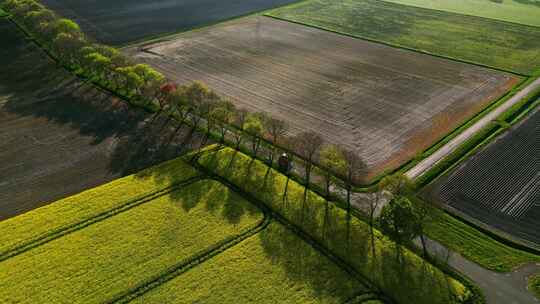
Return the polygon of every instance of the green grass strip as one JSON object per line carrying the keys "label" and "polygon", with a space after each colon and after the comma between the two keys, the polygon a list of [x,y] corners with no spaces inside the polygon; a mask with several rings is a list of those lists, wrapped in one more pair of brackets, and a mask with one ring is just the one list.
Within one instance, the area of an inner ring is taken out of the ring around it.
{"label": "green grass strip", "polygon": [[532,293],[533,292],[538,299],[540,299],[540,273],[529,278],[528,283],[529,291],[530,289]]}
{"label": "green grass strip", "polygon": [[[438,177],[446,173],[490,142],[507,129],[497,123],[493,123],[480,130],[457,148],[445,158],[433,166],[421,176],[416,179],[415,183],[419,188],[427,185],[432,182]],[[540,87],[529,94],[498,117],[498,121],[504,122],[509,125],[514,125],[522,119],[540,103],[539,99],[540,95]]]}
{"label": "green grass strip", "polygon": [[426,234],[431,238],[440,242],[450,249],[459,253],[466,258],[490,270],[501,272],[509,272],[525,264],[533,262],[540,262],[540,256],[517,249],[502,243],[472,226],[441,210],[437,209],[434,214],[436,215],[435,220],[429,224],[426,230]]}
{"label": "green grass strip", "polygon": [[90,221],[95,217],[103,215],[141,200],[148,196],[168,189],[172,186],[200,175],[197,171],[179,158],[128,176],[115,180],[109,183],[61,200],[16,217],[0,222],[0,249],[0,259],[13,255],[12,253],[36,242],[41,242],[60,232],[75,228],[82,223]]}
{"label": "green grass strip", "polygon": [[[394,243],[375,230],[375,247],[371,247],[368,224],[355,217],[349,217],[345,211],[311,191],[304,192],[304,187],[292,180],[287,181],[285,176],[262,163],[227,147],[216,152],[203,154],[199,159],[200,164],[264,203],[271,209],[299,227],[305,233],[325,246],[332,252],[346,261],[355,269],[398,303],[460,303],[471,296],[469,291],[459,282],[451,278],[407,249],[403,249],[402,263],[397,261]],[[287,194],[283,194],[287,184]]]}
{"label": "green grass strip", "polygon": [[430,0],[386,0],[384,1],[407,5],[462,14],[475,16],[499,20],[533,26],[540,26],[540,6],[537,1],[509,0],[500,1],[482,0],[440,0],[436,1]]}
{"label": "green grass strip", "polygon": [[260,225],[264,218],[263,212],[220,183],[210,180],[203,180],[112,217],[16,256],[0,263],[0,280],[3,284],[0,290],[0,303],[30,302],[37,303],[58,303],[69,299],[70,303],[103,303],[122,295],[134,287],[143,286],[151,279],[162,276],[177,265],[195,260],[206,252],[215,250],[217,246],[229,241]]}
{"label": "green grass strip", "polygon": [[136,299],[133,303],[262,303],[301,303],[340,304],[357,292],[367,292],[364,286],[295,234],[279,223],[273,222],[266,229],[228,250]]}
{"label": "green grass strip", "polygon": [[9,14],[0,7],[0,17],[5,17],[9,15]]}
{"label": "green grass strip", "polygon": [[308,0],[272,11],[267,15],[278,18],[288,20],[306,25],[385,44],[445,58],[525,75],[532,75],[540,69],[540,28],[495,20],[421,8],[376,0]]}

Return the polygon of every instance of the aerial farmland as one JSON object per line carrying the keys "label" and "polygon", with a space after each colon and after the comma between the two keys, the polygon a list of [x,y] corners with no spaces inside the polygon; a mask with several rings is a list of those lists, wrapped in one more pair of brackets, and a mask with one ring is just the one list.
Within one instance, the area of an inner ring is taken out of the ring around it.
{"label": "aerial farmland", "polygon": [[396,167],[415,156],[519,82],[518,76],[385,46],[266,17],[253,17],[230,22],[183,34],[165,41],[127,48],[126,52],[139,60],[150,64],[180,83],[196,79],[207,83],[219,93],[230,98],[239,106],[255,111],[266,111],[287,121],[292,127],[292,132],[312,130],[323,135],[325,141],[344,145],[354,150],[367,162],[371,176]]}
{"label": "aerial farmland", "polygon": [[243,0],[223,1],[209,0],[165,1],[137,1],[131,0],[109,1],[103,0],[88,2],[75,2],[67,0],[44,0],[44,4],[63,15],[77,21],[88,34],[102,42],[117,45],[144,39],[154,36],[195,28],[282,5],[293,2],[295,0]]}
{"label": "aerial farmland", "polygon": [[[540,241],[538,226],[538,218],[540,214],[540,174],[538,170],[540,163],[539,145],[540,123],[540,111],[536,110],[519,125],[513,128],[458,167],[446,177],[441,179],[432,191],[435,198],[485,224],[495,227],[512,236],[537,245]],[[494,188],[493,185],[502,185]]]}
{"label": "aerial farmland", "polygon": [[537,0],[232,0],[132,1],[0,0],[0,293],[0,303],[208,303],[416,304],[537,304],[540,298],[540,4]]}

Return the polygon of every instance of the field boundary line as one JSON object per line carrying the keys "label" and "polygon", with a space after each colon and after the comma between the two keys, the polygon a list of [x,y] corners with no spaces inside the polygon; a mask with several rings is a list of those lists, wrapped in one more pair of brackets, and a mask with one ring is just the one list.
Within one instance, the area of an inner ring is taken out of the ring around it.
{"label": "field boundary line", "polygon": [[[28,31],[25,28],[25,27],[12,18],[7,18],[12,22],[32,41],[44,52],[46,56],[52,59],[74,76],[91,85],[98,90],[108,93],[126,102],[129,106],[142,109],[149,113],[156,113],[153,109],[130,102],[130,98],[110,89],[96,81],[77,73],[72,69],[59,63],[57,59]],[[380,179],[391,174],[402,172],[413,166],[418,159],[413,158],[394,169],[383,172],[377,176],[368,184],[354,186],[352,191],[358,193],[373,192]],[[463,125],[442,138],[422,152],[422,156],[425,157],[425,154],[435,146],[449,137],[453,137],[455,132],[463,126]],[[514,88],[488,106],[478,114],[471,118],[471,120],[485,111],[495,103],[509,94],[520,85],[516,85]],[[276,148],[288,151],[291,154],[302,159],[298,154],[291,150],[278,145],[274,145]],[[341,178],[332,173],[333,177],[339,181],[341,186],[343,182]],[[220,139],[220,136],[210,132],[209,135],[214,138]],[[236,129],[232,126],[228,126],[228,132],[234,132]],[[225,140],[225,144],[233,148],[236,146]],[[322,170],[329,171],[317,163],[316,167]],[[300,176],[293,175],[302,184]],[[205,132],[204,128],[200,126],[196,129]],[[248,150],[241,151],[251,156],[251,154]],[[311,189],[315,189],[315,185],[307,185]],[[191,126],[188,120],[183,122]],[[470,123],[470,120],[463,123],[465,124]],[[261,138],[260,140],[267,142],[264,138]],[[183,32],[176,35],[183,35]],[[522,82],[528,81],[525,78]],[[259,157],[256,158],[263,160]],[[292,5],[299,3],[293,3]]]}
{"label": "field boundary line", "polygon": [[344,304],[361,304],[370,300],[381,300],[377,294],[372,292],[367,291],[369,292],[361,292],[354,295],[348,299],[341,303]]}
{"label": "field boundary line", "polygon": [[276,16],[265,12],[264,16],[278,20],[288,22],[321,30],[334,33],[340,35],[346,36],[351,38],[364,40],[370,42],[385,45],[389,47],[415,52],[421,54],[462,63],[498,71],[515,75],[522,77],[530,77],[534,75],[534,71],[527,74],[502,68],[480,63],[478,62],[465,60],[450,56],[446,56],[430,52],[424,50],[411,48],[400,44],[386,42],[372,38],[360,35],[348,33],[320,26],[307,22],[298,21],[281,17]]}
{"label": "field boundary line", "polygon": [[[488,236],[503,244],[508,246],[514,249],[523,251],[540,256],[540,246],[531,242],[512,235],[482,222],[456,209],[451,207],[444,203],[441,203],[442,210],[450,216]],[[500,128],[500,127],[490,132],[488,136],[482,139],[441,172],[435,175],[421,187],[429,189],[438,179],[448,174],[474,154],[479,152],[499,137],[504,135],[511,129]],[[518,113],[511,123],[513,128],[530,114],[534,110],[540,106],[540,90],[538,93],[538,99],[534,102],[521,113]],[[427,200],[436,201],[440,203],[440,201],[432,195],[430,189],[423,193]],[[438,170],[437,165],[430,170]]]}
{"label": "field boundary line", "polygon": [[465,130],[456,136],[429,156],[425,158],[405,173],[410,179],[418,179],[427,174],[439,164],[441,163],[455,152],[459,150],[461,146],[465,144],[476,135],[483,131],[492,122],[497,120],[500,116],[505,114],[509,110],[511,110],[513,106],[518,104],[527,98],[533,99],[535,96],[527,96],[530,94],[535,94],[540,87],[540,78],[539,77],[507,100],[490,111],[483,116]]}
{"label": "field boundary line", "polygon": [[203,172],[211,178],[225,185],[236,192],[239,193],[247,200],[258,206],[270,215],[280,223],[289,229],[323,255],[347,273],[356,279],[368,289],[378,295],[380,299],[385,299],[385,303],[394,303],[383,291],[366,277],[352,267],[344,260],[335,254],[314,238],[307,233],[300,227],[287,219],[277,211],[263,201],[253,196],[225,178],[215,173],[197,162],[191,164],[199,170]]}
{"label": "field boundary line", "polygon": [[263,218],[254,226],[246,228],[238,234],[226,238],[184,259],[178,263],[159,274],[147,280],[143,283],[106,302],[108,304],[127,303],[140,296],[154,289],[186,272],[200,264],[207,261],[225,251],[233,247],[246,239],[255,235],[268,227],[272,221],[272,217],[267,214],[264,210],[261,210],[263,214]]}
{"label": "field boundary line", "polygon": [[247,18],[253,16],[261,16],[266,14],[273,10],[304,2],[306,0],[295,0],[292,3],[280,4],[261,10],[240,15],[230,17],[225,19],[212,22],[205,23],[197,26],[189,27],[183,30],[177,30],[149,36],[145,38],[140,39],[115,46],[116,48],[121,49],[132,47],[143,46],[147,44],[157,43],[170,40],[169,39],[182,34],[191,32],[195,31],[220,24],[229,22],[234,21],[238,19]]}
{"label": "field boundary line", "polygon": [[199,175],[174,184],[160,190],[149,193],[143,195],[127,201],[118,206],[99,213],[84,220],[62,227],[50,231],[44,235],[37,237],[21,243],[5,251],[0,254],[0,263],[8,259],[45,244],[49,242],[67,235],[112,217],[148,202],[150,202],[156,199],[179,189],[180,187],[189,185],[198,181],[203,180],[206,176]]}
{"label": "field boundary line", "polygon": [[463,223],[472,227],[482,233],[483,233],[497,241],[514,249],[522,251],[535,255],[540,256],[540,245],[531,242],[514,236],[499,229],[483,223],[464,213],[443,203],[442,210],[450,216]]}
{"label": "field boundary line", "polygon": [[[262,208],[266,209],[281,223],[290,229],[337,265],[352,276],[356,278],[374,293],[378,295],[378,299],[384,303],[389,304],[398,303],[385,294],[383,290],[351,266],[342,258],[336,255],[324,245],[307,233],[300,227],[287,219],[277,211],[263,201],[243,190],[237,185],[207,168],[197,162],[192,165],[212,178],[245,195],[249,200],[255,203],[262,204]],[[477,299],[481,302],[470,302],[479,304],[486,303],[483,300],[484,296],[480,288],[464,274],[458,270],[445,264],[438,259],[428,256],[425,261],[442,271],[445,274],[460,282],[471,291],[473,299]],[[350,211],[352,216],[363,222],[366,222],[363,212],[354,207]],[[422,250],[415,246],[405,246],[420,257],[422,254]],[[337,201],[328,200],[338,208],[345,210],[347,209]],[[307,187],[303,184],[298,184],[302,187]],[[251,157],[249,154],[245,156]]]}

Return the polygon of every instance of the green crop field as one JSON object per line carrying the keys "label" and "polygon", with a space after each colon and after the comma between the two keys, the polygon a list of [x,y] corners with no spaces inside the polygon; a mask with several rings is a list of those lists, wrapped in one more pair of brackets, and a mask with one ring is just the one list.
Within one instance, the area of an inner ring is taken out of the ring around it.
{"label": "green crop field", "polygon": [[[0,303],[54,303],[65,302],[68,298],[70,303],[104,303],[129,290],[145,285],[148,280],[160,276],[176,265],[189,261],[193,255],[206,251],[210,247],[221,241],[237,236],[257,226],[263,219],[263,214],[254,206],[218,182],[207,180],[198,181],[121,213],[17,255],[0,262],[0,281],[2,285],[0,296]],[[31,212],[37,215],[42,211],[39,209]],[[1,230],[8,224],[3,221]]]}
{"label": "green crop field", "polygon": [[[457,303],[456,298],[464,299],[470,295],[462,284],[446,276],[439,270],[424,261],[419,257],[406,249],[402,251],[402,259],[398,262],[396,258],[396,250],[393,243],[375,230],[375,247],[371,246],[368,225],[355,217],[348,217],[345,211],[335,206],[311,191],[304,192],[304,187],[292,180],[287,181],[287,177],[260,162],[227,147],[216,152],[209,152],[200,157],[199,161],[202,166],[233,183],[269,206],[291,222],[296,223],[309,235],[325,245],[333,252],[349,262],[357,270],[383,289],[387,294],[403,303]],[[450,300],[447,295],[454,295]],[[287,192],[284,191],[287,184]]]}
{"label": "green crop field", "polygon": [[40,208],[35,212],[30,212],[7,220],[0,223],[0,249],[0,258],[13,251],[54,234],[93,219],[100,214],[105,215],[127,205],[135,203],[147,196],[164,190],[183,181],[193,178],[198,175],[197,171],[180,159],[175,159],[132,175],[121,178],[104,185],[58,201],[54,203]]}
{"label": "green crop field", "polygon": [[427,9],[375,0],[309,0],[271,11],[268,15],[359,37],[417,50],[428,53],[475,63],[527,75],[533,74],[540,69],[540,27],[534,27],[483,18]]}
{"label": "green crop field", "polygon": [[540,262],[540,257],[511,247],[501,243],[487,235],[455,218],[441,211],[439,211],[435,221],[431,222],[426,231],[427,235],[431,238],[438,241],[454,251],[458,252],[468,259],[488,269],[501,272],[508,272],[522,265],[533,262]]}
{"label": "green crop field", "polygon": [[523,24],[533,26],[540,26],[540,2],[533,0],[501,0],[497,1],[489,0],[384,0],[384,1],[425,8],[445,11],[482,17]]}
{"label": "green crop field", "polygon": [[361,283],[355,280],[325,257],[281,224],[272,223],[264,230],[228,250],[136,299],[133,303],[282,303],[343,303],[357,293],[368,292]]}

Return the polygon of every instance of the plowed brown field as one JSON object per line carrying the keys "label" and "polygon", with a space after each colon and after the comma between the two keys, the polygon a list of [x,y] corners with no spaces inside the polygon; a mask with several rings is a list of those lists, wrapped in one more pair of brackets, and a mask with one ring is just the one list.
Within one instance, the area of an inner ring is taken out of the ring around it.
{"label": "plowed brown field", "polygon": [[320,133],[327,142],[343,144],[357,151],[367,162],[372,176],[386,169],[394,168],[411,158],[481,109],[516,83],[517,78],[509,74],[352,38],[266,17],[250,17],[187,33],[153,44],[125,49],[125,52],[149,63],[180,83],[199,79],[239,105],[257,111],[265,111],[289,121],[295,133],[301,130],[312,130]]}
{"label": "plowed brown field", "polygon": [[83,83],[53,62],[20,32],[15,25],[6,19],[0,19],[0,36],[2,40],[0,54],[0,220],[25,212],[47,203],[81,191],[176,156],[189,148],[188,142],[197,145],[196,138],[187,127],[176,130],[176,125],[169,123],[170,128],[162,127],[163,123],[157,120],[152,124],[142,123],[148,114],[128,107],[126,103],[98,90],[91,85]]}

